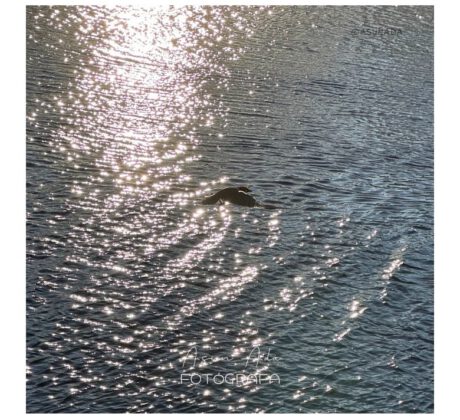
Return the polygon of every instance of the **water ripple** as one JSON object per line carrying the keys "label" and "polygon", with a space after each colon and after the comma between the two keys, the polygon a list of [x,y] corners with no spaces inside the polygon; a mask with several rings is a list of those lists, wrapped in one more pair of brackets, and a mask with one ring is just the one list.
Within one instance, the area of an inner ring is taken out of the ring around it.
{"label": "water ripple", "polygon": [[[32,6],[27,8],[27,411],[36,412],[433,412],[433,13],[431,7],[114,7]],[[200,205],[203,196],[229,185],[249,185],[256,200],[278,207],[274,209]],[[369,36],[360,28],[400,28],[396,35]],[[225,381],[226,375],[247,375],[242,383]]]}

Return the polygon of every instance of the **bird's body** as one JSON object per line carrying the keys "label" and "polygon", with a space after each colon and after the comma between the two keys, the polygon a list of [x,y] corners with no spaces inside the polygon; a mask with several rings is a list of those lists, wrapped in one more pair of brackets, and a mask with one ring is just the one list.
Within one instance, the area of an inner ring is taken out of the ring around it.
{"label": "bird's body", "polygon": [[202,204],[214,204],[218,203],[227,202],[238,205],[250,207],[253,207],[258,205],[257,201],[250,195],[247,193],[251,191],[245,187],[230,187],[219,191],[212,195],[205,198],[202,202]]}

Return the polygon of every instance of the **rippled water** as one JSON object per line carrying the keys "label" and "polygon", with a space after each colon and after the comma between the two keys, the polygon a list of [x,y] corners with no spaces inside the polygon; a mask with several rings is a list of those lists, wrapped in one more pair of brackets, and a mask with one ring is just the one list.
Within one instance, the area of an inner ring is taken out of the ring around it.
{"label": "rippled water", "polygon": [[[40,412],[433,412],[433,12],[431,7],[200,7],[146,9],[89,7],[27,7],[27,411]],[[199,205],[202,197],[224,186],[249,185],[256,199],[280,207],[275,209]]]}

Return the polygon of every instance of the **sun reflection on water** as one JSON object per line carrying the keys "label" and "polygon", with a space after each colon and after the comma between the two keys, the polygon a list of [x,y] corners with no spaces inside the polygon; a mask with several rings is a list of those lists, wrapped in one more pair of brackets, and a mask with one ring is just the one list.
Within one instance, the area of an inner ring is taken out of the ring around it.
{"label": "sun reflection on water", "polygon": [[[252,34],[244,14],[221,8],[88,8],[82,7],[75,35],[76,41],[89,51],[90,61],[79,62],[65,98],[55,98],[66,122],[56,133],[53,141],[56,152],[66,156],[65,172],[84,174],[74,178],[71,187],[72,195],[67,202],[69,213],[74,214],[66,246],[73,251],[66,254],[64,270],[79,270],[83,279],[70,289],[71,310],[79,311],[73,323],[87,326],[102,337],[98,342],[98,350],[107,352],[105,363],[109,367],[120,366],[119,357],[135,357],[137,352],[155,350],[170,332],[183,328],[189,318],[216,308],[215,321],[222,322],[227,314],[218,308],[237,299],[259,277],[260,265],[246,257],[253,252],[234,252],[225,249],[225,242],[231,233],[237,239],[247,234],[242,227],[232,230],[234,208],[228,205],[206,208],[196,207],[202,196],[229,182],[227,176],[205,181],[194,178],[187,168],[202,157],[197,152],[199,129],[211,127],[223,113],[219,92],[227,90],[226,78],[229,70],[221,63],[237,60],[243,49],[236,35],[244,37]],[[268,229],[271,247],[280,239],[279,213],[275,211],[266,226],[259,225],[258,217],[253,217],[250,222],[259,229]],[[258,346],[263,341],[250,320],[238,334],[237,343]],[[173,369],[173,363],[165,356],[150,362],[162,373]],[[204,333],[201,341],[204,348],[211,349],[219,344],[214,331]],[[119,392],[132,386],[132,380],[128,378],[111,390]],[[191,300],[182,291],[189,287],[197,291]],[[164,313],[156,321],[154,308],[163,308]],[[153,376],[152,381],[164,382],[163,376]],[[244,221],[250,216],[245,210],[239,217]],[[84,314],[84,305],[90,305],[89,313]],[[262,242],[254,252],[261,253]],[[201,272],[203,266],[208,267],[206,273]]]}
{"label": "sun reflection on water", "polygon": [[[200,158],[195,151],[198,140],[195,132],[200,126],[212,124],[212,120],[220,113],[220,104],[207,86],[211,74],[219,73],[219,85],[211,88],[222,89],[227,71],[215,57],[223,54],[237,60],[239,47],[229,47],[235,35],[228,27],[228,13],[222,8],[161,7],[150,9],[117,7],[113,8],[90,8],[80,7],[80,23],[75,34],[77,42],[87,42],[86,48],[92,52],[90,61],[81,65],[74,82],[69,83],[69,94],[66,102],[58,101],[68,117],[69,125],[58,132],[55,142],[58,150],[67,155],[68,169],[86,171],[88,175],[86,181],[79,178],[73,181],[72,192],[79,198],[70,204],[93,213],[81,223],[87,226],[97,224],[103,232],[95,242],[77,243],[77,234],[71,241],[75,249],[80,249],[79,257],[69,255],[69,261],[122,270],[124,260],[136,257],[131,253],[118,253],[118,257],[103,263],[95,263],[85,256],[89,246],[107,255],[114,242],[108,236],[113,235],[123,242],[124,238],[149,236],[144,243],[144,255],[153,255],[160,250],[166,250],[179,243],[188,235],[200,233],[202,229],[215,228],[219,222],[214,214],[206,223],[200,222],[200,209],[191,219],[177,215],[178,206],[185,207],[205,191],[189,188],[192,179],[185,171],[186,166]],[[176,270],[186,265],[186,261],[195,259],[200,251],[194,251],[177,260]],[[245,17],[233,12],[231,18],[241,31],[245,31]],[[223,237],[221,233],[202,242],[202,246],[208,250]],[[220,218],[230,220],[228,212],[222,207]],[[229,45],[221,49],[221,42]]]}
{"label": "sun reflection on water", "polygon": [[[209,180],[194,179],[188,168],[201,158],[197,151],[199,129],[209,129],[224,113],[220,99],[221,92],[229,89],[226,79],[229,73],[225,63],[238,60],[243,49],[241,40],[253,33],[245,14],[239,9],[203,7],[160,7],[151,9],[127,7],[80,7],[72,9],[56,8],[48,16],[58,30],[73,31],[73,41],[63,58],[63,64],[74,68],[66,85],[48,102],[38,102],[27,119],[34,124],[39,113],[58,112],[62,123],[52,134],[52,152],[62,157],[62,173],[71,179],[65,205],[69,217],[64,264],[57,270],[74,275],[76,281],[65,286],[69,292],[69,310],[74,312],[72,323],[80,328],[91,328],[99,337],[97,349],[106,352],[105,365],[120,366],[118,358],[157,348],[159,337],[183,324],[188,317],[236,299],[258,277],[259,267],[246,259],[244,254],[234,259],[234,266],[227,266],[222,248],[233,220],[232,211],[228,206],[197,208],[198,201],[204,194],[228,181],[225,177]],[[165,311],[159,325],[151,319],[153,306],[159,304]],[[184,299],[181,290],[191,285],[198,291],[194,300]],[[127,379],[111,391],[132,387],[132,379]],[[217,345],[211,333],[202,339],[206,346]],[[166,371],[173,365],[156,359],[158,367]],[[66,328],[62,325],[57,327],[57,335],[65,335]],[[85,367],[79,374],[84,378],[92,378]],[[214,316],[218,322],[226,317],[222,311]],[[48,14],[39,12],[36,20],[44,19]],[[200,272],[202,265],[210,267],[206,273]],[[57,283],[44,280],[42,285]],[[71,394],[82,392],[75,387]],[[74,366],[63,358],[63,363]]]}

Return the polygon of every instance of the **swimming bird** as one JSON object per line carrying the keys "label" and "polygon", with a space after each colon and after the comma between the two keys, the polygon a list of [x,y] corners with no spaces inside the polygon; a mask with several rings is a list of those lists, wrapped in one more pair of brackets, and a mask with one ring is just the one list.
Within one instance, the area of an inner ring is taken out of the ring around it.
{"label": "swimming bird", "polygon": [[253,207],[257,204],[256,200],[247,192],[251,192],[249,188],[242,186],[239,187],[230,187],[219,191],[212,195],[205,198],[202,202],[202,204],[212,204],[228,202],[235,204],[244,206]]}
{"label": "swimming bird", "polygon": [[242,206],[253,207],[261,207],[269,209],[274,209],[277,207],[270,205],[262,204],[256,201],[252,196],[248,194],[251,190],[243,185],[238,187],[230,187],[219,191],[214,194],[203,199],[201,203],[207,205],[216,204],[220,204],[228,202],[234,204]]}

